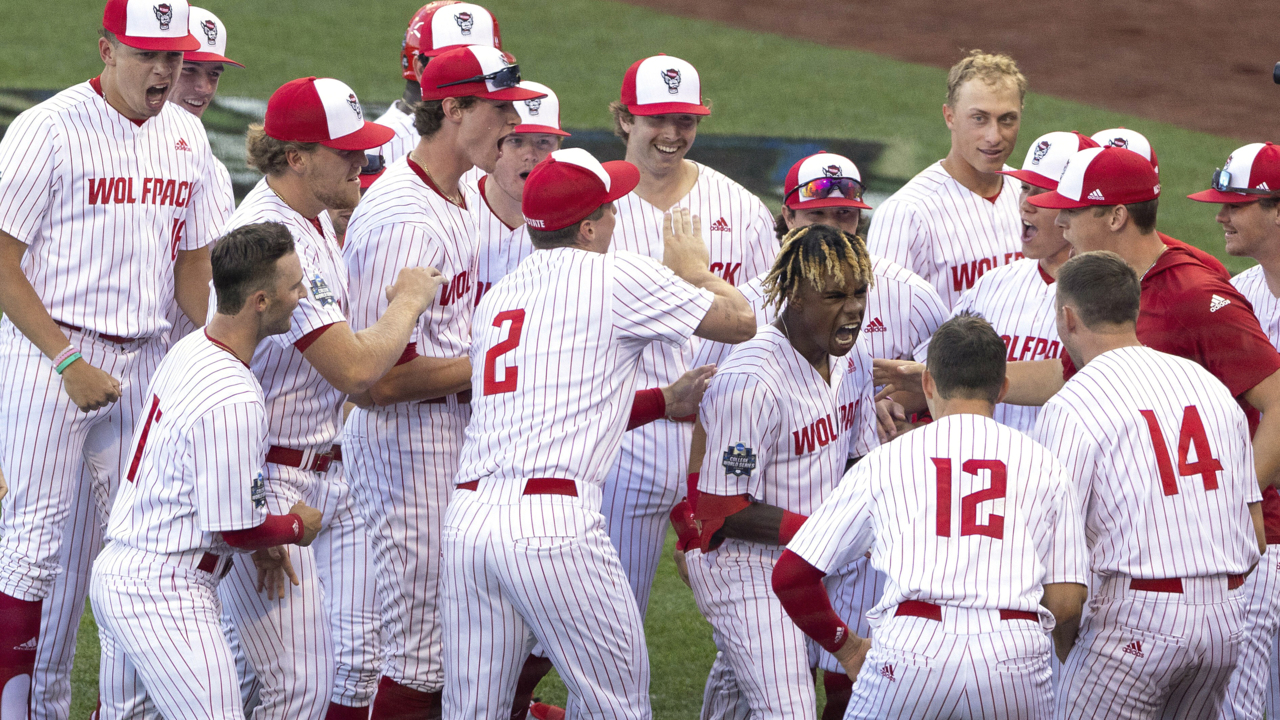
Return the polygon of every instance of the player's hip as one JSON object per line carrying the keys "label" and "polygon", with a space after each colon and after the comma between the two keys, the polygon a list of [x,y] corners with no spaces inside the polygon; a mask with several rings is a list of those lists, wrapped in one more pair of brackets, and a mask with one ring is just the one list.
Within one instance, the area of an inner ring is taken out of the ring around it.
{"label": "player's hip", "polygon": [[120,542],[108,542],[95,560],[93,568],[93,582],[118,588],[123,586],[146,587],[161,590],[172,589],[179,584],[204,587],[212,592],[233,563],[233,553],[227,552],[218,553],[202,548],[170,553],[160,553],[126,545]]}
{"label": "player's hip", "polygon": [[483,479],[461,485],[454,491],[444,521],[445,533],[459,533],[476,541],[510,545],[548,538],[580,539],[598,533],[608,545],[604,517],[600,512],[601,490],[595,483],[551,478],[534,478],[522,480]]}

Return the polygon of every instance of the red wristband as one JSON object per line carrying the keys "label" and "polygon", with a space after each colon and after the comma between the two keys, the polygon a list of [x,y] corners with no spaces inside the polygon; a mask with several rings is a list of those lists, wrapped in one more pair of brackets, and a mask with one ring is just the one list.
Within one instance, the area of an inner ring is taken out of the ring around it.
{"label": "red wristband", "polygon": [[666,409],[665,398],[661,388],[652,388],[636,392],[627,427],[628,431],[660,419],[665,416]]}
{"label": "red wristband", "polygon": [[670,516],[670,521],[677,534],[677,547],[680,551],[685,552],[699,544],[699,531],[687,498],[683,500],[672,509]]}
{"label": "red wristband", "polygon": [[787,545],[799,530],[807,518],[806,516],[784,510],[779,530],[779,536],[778,540],[780,545]]}
{"label": "red wristband", "polygon": [[842,646],[850,634],[848,627],[841,620],[832,607],[829,596],[822,582],[826,574],[789,550],[785,550],[775,566],[772,578],[772,588],[784,609],[800,629],[815,640],[826,650],[833,653]]}
{"label": "red wristband", "polygon": [[248,529],[221,532],[222,538],[229,545],[239,550],[254,551],[278,545],[295,544],[301,540],[304,534],[304,525],[300,516],[294,512],[286,515],[268,515],[262,524]]}

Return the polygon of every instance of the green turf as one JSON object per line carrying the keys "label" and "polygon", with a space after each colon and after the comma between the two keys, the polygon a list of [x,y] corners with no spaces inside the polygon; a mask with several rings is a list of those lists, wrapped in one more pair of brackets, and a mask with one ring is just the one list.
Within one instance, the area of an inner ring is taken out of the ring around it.
{"label": "green turf", "polygon": [[[888,143],[877,173],[905,179],[945,153],[950,142],[939,113],[945,90],[945,70],[904,63],[869,54],[675,17],[604,0],[491,0],[485,3],[499,19],[507,48],[517,55],[526,76],[547,83],[560,94],[564,124],[577,127],[607,127],[607,103],[616,97],[623,72],[632,61],[659,51],[684,57],[700,69],[706,96],[714,100],[715,112],[703,132],[868,139]],[[309,74],[342,78],[366,99],[388,101],[401,94],[397,57],[404,28],[415,7],[413,2],[348,3],[335,0],[225,0],[212,7],[229,27],[229,54],[249,67],[229,70],[222,86],[223,93],[264,97],[285,80]],[[1014,161],[1019,164],[1030,139],[1050,130],[1074,129],[1090,133],[1116,124],[1139,129],[1151,139],[1160,154],[1164,197],[1160,226],[1167,232],[1221,255],[1221,233],[1213,218],[1217,208],[1185,200],[1184,194],[1204,188],[1211,173],[1241,141],[1208,135],[1034,93],[1027,100],[1026,119]],[[0,33],[0,86],[61,87],[85,79],[101,69],[93,44],[102,0],[68,0],[54,13],[40,3],[16,3],[7,7]],[[1251,265],[1251,261],[1225,258],[1233,272]],[[59,40],[49,41],[55,23]],[[85,17],[79,25],[65,18]]]}

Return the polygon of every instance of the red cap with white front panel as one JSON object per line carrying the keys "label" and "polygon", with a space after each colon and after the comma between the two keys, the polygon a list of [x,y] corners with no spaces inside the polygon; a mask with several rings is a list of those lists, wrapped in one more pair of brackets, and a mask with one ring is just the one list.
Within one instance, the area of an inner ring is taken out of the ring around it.
{"label": "red cap with white front panel", "polygon": [[588,152],[578,147],[554,151],[531,171],[525,183],[522,198],[522,212],[529,227],[536,230],[553,231],[568,227],[584,219],[602,205],[617,199],[633,190],[639,181],[639,170],[627,161],[613,161],[602,164]]}
{"label": "red cap with white front panel", "polygon": [[1099,143],[1075,131],[1069,132],[1051,132],[1041,136],[1034,141],[1028,151],[1021,169],[1006,171],[997,171],[997,174],[1009,175],[1038,188],[1053,190],[1057,188],[1059,180],[1070,158],[1081,150],[1099,147]]}
{"label": "red cap with white front panel", "polygon": [[394,137],[394,130],[365,120],[357,97],[350,87],[336,79],[308,77],[291,81],[280,87],[269,99],[264,124],[265,135],[281,141],[304,142],[315,142],[337,150],[366,150],[383,145]]}
{"label": "red cap with white front panel", "polygon": [[151,0],[108,0],[104,8],[103,28],[113,34],[120,43],[140,50],[169,52],[198,50],[200,42],[188,30],[189,7],[187,0],[166,0],[158,3]]}
{"label": "red cap with white front panel", "polygon": [[1098,147],[1080,151],[1070,158],[1056,190],[1027,198],[1027,202],[1037,207],[1067,209],[1146,202],[1159,196],[1160,188],[1159,180],[1153,167],[1147,159],[1132,151],[1116,147]]}
{"label": "red cap with white front panel", "polygon": [[621,90],[621,101],[633,115],[647,116],[678,113],[700,115],[709,115],[711,110],[703,105],[700,88],[700,80],[697,70],[688,62],[671,56],[657,55],[633,63],[625,74]]}

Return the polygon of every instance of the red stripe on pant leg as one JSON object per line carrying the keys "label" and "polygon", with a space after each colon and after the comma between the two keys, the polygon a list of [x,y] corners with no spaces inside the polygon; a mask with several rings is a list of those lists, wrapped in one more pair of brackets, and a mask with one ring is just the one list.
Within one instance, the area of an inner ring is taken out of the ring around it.
{"label": "red stripe on pant leg", "polygon": [[7,697],[9,682],[13,679],[25,675],[28,679],[27,689],[21,694],[28,695],[30,678],[34,671],[43,600],[25,601],[0,592],[0,616],[5,620],[0,626],[0,689],[4,689]]}

